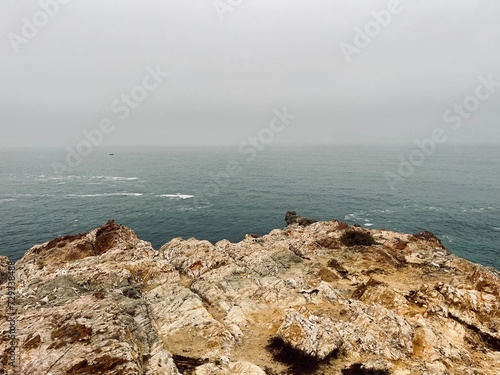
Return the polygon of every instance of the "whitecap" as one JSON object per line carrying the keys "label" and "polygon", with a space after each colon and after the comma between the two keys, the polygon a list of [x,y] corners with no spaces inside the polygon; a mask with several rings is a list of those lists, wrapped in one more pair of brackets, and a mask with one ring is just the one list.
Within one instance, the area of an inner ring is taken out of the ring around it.
{"label": "whitecap", "polygon": [[371,219],[369,218],[370,216],[367,212],[363,211],[359,211],[351,214],[345,215],[344,220],[348,220],[356,222],[365,221],[370,221]]}
{"label": "whitecap", "polygon": [[13,198],[6,198],[4,199],[0,199],[0,203],[7,202],[12,202],[17,200]]}
{"label": "whitecap", "polygon": [[208,204],[200,206],[192,207],[180,207],[179,210],[182,211],[197,211],[201,209],[205,209],[210,208],[214,205],[211,203]]}
{"label": "whitecap", "polygon": [[363,219],[360,213],[356,212],[351,214],[345,215],[344,219],[347,220],[351,220],[358,221]]}
{"label": "whitecap", "polygon": [[48,178],[51,180],[70,180],[86,178],[86,176],[70,175],[66,176],[62,176],[52,177]]}
{"label": "whitecap", "polygon": [[111,181],[131,181],[138,180],[138,177],[129,177],[111,176],[91,176],[91,179],[101,179]]}
{"label": "whitecap", "polygon": [[109,177],[110,180],[115,181],[134,181],[139,179],[136,177]]}
{"label": "whitecap", "polygon": [[430,206],[426,208],[430,209],[428,210],[435,211],[440,211],[444,210],[440,207]]}
{"label": "whitecap", "polygon": [[453,237],[452,237],[449,235],[443,235],[441,236],[442,240],[448,241],[449,243],[453,243],[454,241]]}
{"label": "whitecap", "polygon": [[102,193],[100,194],[73,194],[67,195],[67,197],[74,198],[78,198],[97,197],[116,196],[141,196],[144,194],[140,193]]}
{"label": "whitecap", "polygon": [[470,212],[477,213],[484,212],[485,208],[481,207],[482,208],[473,208],[469,209],[463,208],[462,212]]}
{"label": "whitecap", "polygon": [[370,227],[368,226],[372,226],[375,224],[369,223],[365,223],[364,226]]}
{"label": "whitecap", "polygon": [[499,231],[500,231],[500,227],[493,227],[494,230]]}
{"label": "whitecap", "polygon": [[156,195],[159,197],[174,199],[189,199],[194,197],[193,195],[189,195],[177,193],[178,194],[170,194]]}

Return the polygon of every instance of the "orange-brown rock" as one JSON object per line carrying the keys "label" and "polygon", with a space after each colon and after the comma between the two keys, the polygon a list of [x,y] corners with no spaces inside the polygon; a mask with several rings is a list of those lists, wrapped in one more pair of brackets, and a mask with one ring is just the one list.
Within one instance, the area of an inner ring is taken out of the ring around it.
{"label": "orange-brown rock", "polygon": [[345,246],[338,240],[346,230],[367,231],[333,220],[302,225],[293,224],[260,237],[247,235],[239,244],[223,240],[215,244],[203,240],[175,238],[156,251],[150,243],[140,240],[132,230],[112,221],[87,233],[65,236],[31,248],[16,265],[16,370],[9,366],[9,320],[7,285],[7,258],[0,257],[0,374],[116,374],[225,374],[229,375],[300,374],[500,374],[500,277],[497,271],[457,257],[447,251],[437,237],[427,231],[414,235],[379,230],[369,230],[377,244],[369,246]]}

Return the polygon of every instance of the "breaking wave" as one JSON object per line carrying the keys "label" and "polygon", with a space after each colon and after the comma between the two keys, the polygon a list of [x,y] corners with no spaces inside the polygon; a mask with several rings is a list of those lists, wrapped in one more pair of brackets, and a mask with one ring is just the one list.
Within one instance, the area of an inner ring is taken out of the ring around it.
{"label": "breaking wave", "polygon": [[192,195],[186,195],[178,193],[176,194],[170,194],[156,195],[159,197],[174,199],[189,199],[195,197]]}
{"label": "breaking wave", "polygon": [[100,194],[74,194],[66,195],[66,197],[73,198],[78,198],[97,197],[116,196],[141,196],[144,194],[140,193],[102,193]]}

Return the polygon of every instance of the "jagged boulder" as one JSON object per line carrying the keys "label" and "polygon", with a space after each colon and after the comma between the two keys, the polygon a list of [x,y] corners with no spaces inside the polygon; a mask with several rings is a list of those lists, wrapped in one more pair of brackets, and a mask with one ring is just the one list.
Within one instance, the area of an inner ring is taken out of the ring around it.
{"label": "jagged boulder", "polygon": [[343,340],[336,327],[334,321],[327,317],[322,317],[311,314],[304,311],[308,316],[294,309],[290,309],[285,312],[282,323],[277,332],[277,337],[290,347],[308,356],[322,360],[338,351],[343,342]]}

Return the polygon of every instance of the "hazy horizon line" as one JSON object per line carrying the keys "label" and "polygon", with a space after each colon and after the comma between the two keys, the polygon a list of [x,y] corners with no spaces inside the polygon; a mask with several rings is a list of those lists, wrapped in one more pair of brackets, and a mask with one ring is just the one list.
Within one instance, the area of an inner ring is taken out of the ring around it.
{"label": "hazy horizon line", "polygon": [[[361,142],[331,143],[318,143],[304,142],[302,143],[278,143],[270,145],[265,145],[265,149],[280,147],[326,147],[335,146],[356,147],[360,146],[367,147],[373,146],[376,147],[393,146],[402,147],[415,147],[415,142],[403,142],[399,143],[393,142],[379,142],[365,143]],[[143,148],[147,147],[156,148],[202,148],[225,147],[238,147],[239,144],[232,143],[208,144],[189,143],[183,144],[127,144],[105,145],[95,146],[95,149],[126,148]],[[0,149],[12,149],[16,148],[21,149],[34,149],[38,148],[42,149],[58,149],[75,148],[75,145],[4,145],[0,144]],[[500,146],[500,141],[496,142],[472,142],[451,141],[439,145],[439,147],[462,146]]]}

